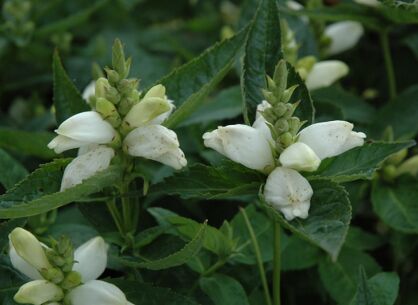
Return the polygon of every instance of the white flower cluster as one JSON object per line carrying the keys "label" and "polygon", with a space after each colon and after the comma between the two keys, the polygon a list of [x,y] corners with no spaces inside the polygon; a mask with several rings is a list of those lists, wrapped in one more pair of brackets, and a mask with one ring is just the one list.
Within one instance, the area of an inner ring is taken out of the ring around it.
{"label": "white flower cluster", "polygon": [[230,159],[247,167],[268,174],[267,180],[264,189],[264,196],[266,201],[282,212],[287,220],[291,220],[296,217],[307,218],[313,191],[308,181],[298,171],[311,172],[317,170],[322,160],[326,158],[336,156],[357,146],[363,145],[366,134],[352,131],[353,124],[343,121],[332,121],[313,124],[301,130],[297,136],[297,141],[286,148],[280,154],[278,160],[274,157],[278,154],[274,148],[274,143],[270,129],[262,114],[264,110],[272,106],[265,100],[257,107],[257,117],[252,127],[240,124],[221,127],[211,132],[203,134],[204,145],[217,151]]}
{"label": "white flower cluster", "polygon": [[[130,156],[141,157],[160,162],[179,170],[188,164],[181,149],[175,132],[161,125],[169,116],[174,108],[173,102],[167,98],[164,85],[156,85],[150,89],[138,103],[134,104],[123,118],[119,126],[128,132],[121,141],[121,133],[97,111],[90,111],[79,113],[65,120],[55,131],[58,135],[47,145],[57,153],[71,149],[78,148],[78,156],[66,167],[61,186],[62,191],[80,183],[84,180],[105,169],[109,166],[117,148],[123,147],[123,151]],[[95,91],[91,83],[82,95],[87,99],[103,88],[96,88],[108,80],[100,78],[95,84]]]}
{"label": "white flower cluster", "polygon": [[74,251],[72,264],[72,270],[63,275],[62,271],[56,268],[48,257],[46,253],[50,249],[45,245],[39,242],[36,237],[29,232],[21,228],[16,228],[9,234],[9,241],[10,247],[9,254],[12,266],[32,280],[21,286],[13,299],[18,303],[39,305],[43,304],[54,305],[66,304],[71,305],[101,304],[116,305],[132,305],[121,290],[114,285],[97,279],[104,271],[107,265],[107,254],[108,246],[101,237],[96,237],[91,239],[83,244]]}

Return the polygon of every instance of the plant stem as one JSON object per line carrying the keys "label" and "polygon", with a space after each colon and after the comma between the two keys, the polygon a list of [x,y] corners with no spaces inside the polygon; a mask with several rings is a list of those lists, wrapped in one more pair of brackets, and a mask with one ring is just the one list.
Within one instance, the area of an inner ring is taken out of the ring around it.
{"label": "plant stem", "polygon": [[280,224],[276,221],[274,221],[274,243],[273,276],[273,304],[275,305],[279,305],[281,304],[280,297],[280,290],[281,262],[281,245],[280,247],[281,239],[280,233],[281,229]]}
{"label": "plant stem", "polygon": [[390,50],[389,39],[388,31],[389,30],[385,29],[381,31],[380,32],[380,40],[384,58],[386,68],[388,84],[389,95],[391,100],[393,100],[396,96],[397,95],[396,91],[396,80],[393,65],[393,63]]}
{"label": "plant stem", "polygon": [[218,261],[202,273],[201,276],[204,277],[208,276],[212,274],[224,265],[226,261],[225,259],[219,259]]}
{"label": "plant stem", "polygon": [[124,235],[124,229],[123,229],[121,216],[118,210],[114,201],[114,199],[112,199],[108,201],[107,200],[106,204],[109,211],[120,234],[123,235]]}
{"label": "plant stem", "polygon": [[264,292],[266,303],[268,305],[272,305],[271,298],[264,267],[258,242],[252,226],[250,222],[246,213],[245,209],[241,208],[240,207],[240,211],[242,214],[250,236],[256,257],[258,267],[262,284]]}

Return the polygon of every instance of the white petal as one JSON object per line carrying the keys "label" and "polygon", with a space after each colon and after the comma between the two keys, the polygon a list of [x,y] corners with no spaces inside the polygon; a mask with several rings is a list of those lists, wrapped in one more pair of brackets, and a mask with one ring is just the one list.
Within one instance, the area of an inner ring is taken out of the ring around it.
{"label": "white petal", "polygon": [[160,162],[176,169],[180,169],[188,164],[182,151],[179,147],[180,146],[175,132],[160,125],[148,125],[139,127],[131,131],[125,138],[124,143],[123,141],[124,149],[132,156],[142,157]]}
{"label": "white petal", "polygon": [[159,125],[163,123],[171,114],[175,108],[174,101],[167,99],[167,101],[169,104],[170,109],[167,112],[163,113],[147,123],[147,124],[152,125]]}
{"label": "white petal", "polygon": [[52,149],[58,154],[63,152],[64,151],[72,149],[81,147],[87,145],[88,143],[82,141],[78,141],[62,135],[58,135],[48,144],[48,148]]}
{"label": "white petal", "polygon": [[36,269],[18,255],[12,243],[10,241],[9,243],[9,254],[10,260],[14,268],[28,277],[33,280],[42,279],[42,277]]}
{"label": "white petal", "polygon": [[268,142],[272,145],[274,145],[274,141],[272,136],[271,131],[267,124],[266,120],[261,116],[259,116],[254,122],[252,126],[253,128],[257,130],[262,134],[264,138],[268,140]]}
{"label": "white petal", "polygon": [[16,294],[15,293],[14,300],[18,303],[29,304],[40,305],[45,303],[49,301],[57,301],[61,300],[64,296],[63,290],[56,285],[48,281],[44,280],[36,280],[27,283],[21,286]]}
{"label": "white petal", "polygon": [[355,0],[353,1],[359,4],[365,5],[367,6],[376,7],[380,5],[380,2],[377,0]]}
{"label": "white petal", "polygon": [[341,22],[337,22],[330,25],[325,28],[325,35],[331,39],[331,43],[327,51],[327,55],[332,55],[340,53],[344,51],[348,50],[356,45],[361,37],[364,33],[363,27],[360,22],[350,21],[343,21]]}
{"label": "white petal", "polygon": [[262,112],[266,110],[267,109],[272,107],[270,103],[269,103],[265,100],[264,100],[259,104],[257,105],[256,118],[257,120],[260,117],[262,117]]}
{"label": "white petal", "polygon": [[308,145],[298,142],[291,145],[284,150],[281,154],[279,158],[280,163],[285,167],[291,168],[300,171],[310,171],[308,172],[315,171],[319,166],[321,161],[312,149]]}
{"label": "white petal", "polygon": [[79,272],[82,278],[82,282],[85,283],[91,280],[97,279],[104,271],[107,265],[107,254],[108,246],[102,237],[95,237],[86,242],[77,248],[74,253],[75,264],[73,266],[73,271]]}
{"label": "white petal", "polygon": [[46,268],[52,268],[46,256],[44,249],[42,245],[33,234],[23,228],[17,227],[9,235],[9,240],[17,254],[19,256],[25,261],[38,270]]}
{"label": "white petal", "polygon": [[240,124],[219,127],[214,131],[205,133],[203,136],[205,146],[213,149],[224,155],[230,159],[247,167],[252,169],[259,170],[263,172],[270,172],[275,164],[270,143],[259,130],[249,126]]}
{"label": "white petal", "polygon": [[330,122],[325,122],[313,124],[303,129],[299,134],[298,141],[306,144],[314,151],[321,160],[325,158],[336,156],[354,147],[363,145],[365,136],[365,134],[363,133],[352,132],[353,124],[345,121],[328,121]]}
{"label": "white petal", "polygon": [[95,95],[95,88],[96,82],[93,80],[86,86],[82,93],[82,97],[87,103],[89,102],[89,98]]}
{"label": "white petal", "polygon": [[306,86],[311,90],[329,86],[339,79],[348,74],[349,70],[348,66],[344,62],[336,60],[328,60],[315,63],[312,69],[309,73],[306,79]]}
{"label": "white petal", "polygon": [[110,143],[113,139],[115,135],[115,131],[112,126],[101,117],[97,112],[93,111],[88,111],[79,113],[69,118],[62,123],[56,131],[60,135],[68,137],[74,140],[80,141],[88,143],[103,144]]}
{"label": "white petal", "polygon": [[119,288],[112,284],[103,281],[97,280],[93,280],[79,286],[70,292],[66,297],[71,305],[127,305],[128,303],[125,295]]}
{"label": "white petal", "polygon": [[84,145],[79,147],[77,155],[79,156],[87,153],[99,147],[101,145],[97,144],[86,144],[88,145]]}
{"label": "white petal", "polygon": [[85,154],[81,155],[77,157],[69,163],[65,169],[61,185],[61,192],[76,185],[82,183],[82,181],[88,178],[105,169],[109,166],[110,162],[114,155],[114,149],[104,146],[100,146],[95,149]]}
{"label": "white petal", "polygon": [[283,213],[286,219],[290,221],[296,217],[303,218],[307,218],[310,205],[310,200],[313,194],[312,188],[307,180],[295,170],[283,167],[278,167],[268,176],[264,190],[264,196],[267,202]]}
{"label": "white petal", "polygon": [[298,2],[293,0],[288,0],[290,1],[286,1],[286,6],[291,9],[294,10],[300,10],[304,9],[303,5]]}

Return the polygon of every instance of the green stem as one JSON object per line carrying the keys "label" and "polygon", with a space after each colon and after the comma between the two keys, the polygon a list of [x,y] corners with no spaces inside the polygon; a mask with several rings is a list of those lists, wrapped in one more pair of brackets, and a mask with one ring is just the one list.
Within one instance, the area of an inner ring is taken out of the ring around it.
{"label": "green stem", "polygon": [[124,231],[122,223],[122,219],[120,214],[114,201],[114,199],[112,199],[108,201],[107,200],[106,204],[109,211],[115,223],[118,230],[121,235],[124,235]]}
{"label": "green stem", "polygon": [[391,100],[392,100],[396,97],[397,93],[396,86],[396,80],[394,70],[393,63],[390,50],[389,39],[388,31],[389,30],[385,29],[380,32],[380,40],[384,58],[386,68],[388,84],[389,95]]}
{"label": "green stem", "polygon": [[280,233],[281,229],[280,224],[276,221],[274,221],[274,243],[273,276],[273,304],[275,305],[279,305],[281,304],[280,297],[280,290],[281,284],[280,286],[281,266],[281,245],[280,247],[281,239]]}
{"label": "green stem", "polygon": [[261,280],[264,292],[266,304],[268,305],[272,305],[270,293],[269,288],[267,283],[267,279],[262,259],[260,249],[255,233],[246,213],[245,209],[241,208],[240,207],[240,211],[242,214],[250,236],[256,257],[258,267]]}
{"label": "green stem", "polygon": [[220,268],[226,263],[226,259],[219,259],[218,261],[206,270],[200,275],[203,277],[210,276],[212,274]]}

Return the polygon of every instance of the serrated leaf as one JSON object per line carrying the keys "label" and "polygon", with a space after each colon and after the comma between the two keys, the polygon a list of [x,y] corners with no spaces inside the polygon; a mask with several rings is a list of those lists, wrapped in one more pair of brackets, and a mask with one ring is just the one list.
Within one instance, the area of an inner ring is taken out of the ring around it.
{"label": "serrated leaf", "polygon": [[21,130],[6,128],[0,128],[0,147],[17,153],[22,154],[28,155],[36,157],[43,159],[51,159],[56,156],[57,156],[54,151],[48,148],[47,145],[53,138],[54,134],[47,132],[30,132]]}
{"label": "serrated leaf", "polygon": [[70,79],[65,70],[62,64],[58,51],[55,51],[53,57],[53,98],[56,111],[56,119],[58,124],[62,123],[65,120],[71,116],[77,113],[90,110],[85,100],[81,96],[78,90]]}
{"label": "serrated leaf", "polygon": [[326,177],[337,182],[346,182],[361,179],[371,179],[374,172],[379,168],[382,161],[383,161],[392,154],[409,147],[415,145],[415,141],[404,141],[402,142],[377,142],[367,143],[360,147],[357,147],[333,158],[326,159],[322,162],[320,167],[316,172],[311,175],[315,176]]}
{"label": "serrated leaf", "polygon": [[382,236],[369,233],[365,231],[359,227],[354,226],[350,226],[350,228],[346,239],[345,246],[348,247],[360,250],[373,250],[383,245],[384,243],[384,239]]}
{"label": "serrated leaf", "polygon": [[280,222],[283,226],[299,236],[303,239],[317,246],[325,251],[331,256],[333,260],[336,260],[338,255],[345,240],[348,230],[351,217],[351,206],[346,192],[344,188],[331,180],[323,179],[309,181],[314,191],[309,212],[308,219],[301,219],[297,218],[290,222],[284,219],[281,213],[269,205],[266,205],[267,212],[273,216],[275,220]]}
{"label": "serrated leaf", "polygon": [[260,0],[253,19],[251,23],[247,41],[245,47],[245,53],[243,59],[241,85],[244,105],[244,116],[247,122],[253,122],[255,115],[257,105],[264,99],[260,89],[266,88],[266,74],[272,75],[274,68],[278,62],[283,56],[281,50],[281,37],[279,16],[275,0]]}
{"label": "serrated leaf", "polygon": [[210,277],[204,277],[199,280],[199,284],[201,288],[209,297],[215,305],[249,305],[248,299],[244,289],[240,283],[240,282],[229,276],[221,274],[215,274]]}
{"label": "serrated leaf", "polygon": [[418,193],[418,182],[416,179],[404,177],[393,184],[386,184],[382,182],[377,182],[373,185],[371,198],[374,212],[389,226],[394,229],[404,233],[418,233],[418,207],[417,203]]}
{"label": "serrated leaf", "polygon": [[69,159],[58,159],[52,162],[42,165],[13,188],[3,195],[0,196],[0,218],[16,218],[36,215],[62,206],[101,190],[105,187],[113,185],[115,181],[121,179],[121,168],[116,166],[111,166],[105,170],[98,173],[94,176],[83,181],[84,182],[62,192],[59,192],[63,172],[66,166],[71,160]]}
{"label": "serrated leaf", "polygon": [[154,260],[142,261],[144,260],[134,257],[122,257],[118,259],[119,262],[127,266],[138,268],[144,268],[152,270],[159,270],[166,269],[178,266],[184,264],[197,255],[201,248],[202,247],[206,231],[206,223],[202,224],[192,240],[188,243],[180,250],[166,257],[160,259]]}
{"label": "serrated leaf", "polygon": [[177,109],[167,120],[164,124],[167,128],[172,128],[178,125],[195,110],[197,109],[203,99],[223,78],[229,70],[244,43],[247,33],[247,27],[229,39],[218,43],[208,49],[198,57],[177,69],[156,83],[162,83],[166,87],[168,97],[174,101]]}
{"label": "serrated leaf", "polygon": [[190,198],[223,199],[241,198],[245,196],[257,196],[261,184],[265,182],[265,177],[261,174],[253,170],[248,169],[238,164],[231,162],[226,162],[218,167],[213,167],[200,164],[193,165],[184,171],[175,174],[167,179],[162,183],[153,186],[151,192],[163,192],[167,194],[179,195],[182,198],[186,199]]}
{"label": "serrated leaf", "polygon": [[15,184],[19,181],[23,179],[28,173],[26,169],[16,160],[6,152],[0,148],[0,183],[7,189],[11,188]]}

